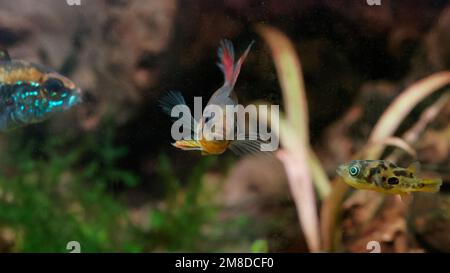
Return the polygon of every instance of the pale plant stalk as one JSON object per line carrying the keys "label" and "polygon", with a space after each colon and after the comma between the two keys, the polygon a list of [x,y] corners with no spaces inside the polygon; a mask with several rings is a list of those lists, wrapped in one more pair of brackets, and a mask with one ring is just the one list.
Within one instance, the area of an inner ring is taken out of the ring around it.
{"label": "pale plant stalk", "polygon": [[[450,83],[450,71],[445,71],[443,72],[439,72],[418,81],[412,85],[399,95],[389,106],[376,124],[369,138],[369,144],[383,141],[394,134],[400,124],[416,105],[430,95],[444,86]],[[372,145],[367,151],[367,156],[370,158],[379,158],[379,157],[384,149],[384,145]]]}
{"label": "pale plant stalk", "polygon": [[421,132],[423,132],[426,127],[428,123],[432,121],[448,103],[450,99],[450,93],[446,93],[438,100],[431,106],[424,111],[420,117],[418,122],[410,129],[403,135],[403,139],[408,143],[412,143],[416,142],[419,137]]}
{"label": "pale plant stalk", "polygon": [[284,148],[277,153],[277,156],[284,165],[288,179],[290,189],[297,208],[298,217],[309,248],[311,252],[318,252],[320,249],[320,243],[319,222],[314,190],[310,174],[307,155],[308,155],[305,147],[296,143],[298,140],[295,132],[287,120],[280,118],[280,140],[283,144]]}
{"label": "pale plant stalk", "polygon": [[[314,154],[312,162],[310,157],[313,153],[309,146],[308,112],[306,96],[300,62],[292,44],[286,36],[274,28],[266,26],[259,26],[258,30],[268,44],[273,56],[278,77],[283,94],[284,104],[286,112],[286,118],[280,117],[279,125],[280,131],[278,134],[283,148],[276,154],[284,166],[286,171],[291,192],[297,209],[298,217],[310,251],[317,252],[321,250],[321,245],[318,214],[314,189],[313,185],[312,174],[313,174],[321,176],[314,182],[321,181],[315,185],[323,196],[329,192],[329,185],[324,183],[319,183],[327,180],[323,175],[324,171]],[[312,173],[311,166],[314,166]]]}
{"label": "pale plant stalk", "polygon": [[331,189],[330,186],[330,182],[327,175],[320,162],[316,155],[312,150],[311,147],[308,152],[309,154],[309,160],[311,172],[314,179],[316,189],[320,199],[322,200],[326,198],[330,193]]}

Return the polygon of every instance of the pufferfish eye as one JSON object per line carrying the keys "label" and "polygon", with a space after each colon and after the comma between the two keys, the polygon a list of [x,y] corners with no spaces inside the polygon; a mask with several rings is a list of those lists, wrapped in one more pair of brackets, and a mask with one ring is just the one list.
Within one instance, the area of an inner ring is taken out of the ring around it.
{"label": "pufferfish eye", "polygon": [[64,88],[64,84],[58,79],[54,78],[50,78],[45,82],[43,86],[45,90],[47,90],[51,95],[57,93]]}
{"label": "pufferfish eye", "polygon": [[356,176],[358,175],[360,171],[360,167],[358,165],[354,165],[350,167],[349,170],[349,174],[352,176]]}

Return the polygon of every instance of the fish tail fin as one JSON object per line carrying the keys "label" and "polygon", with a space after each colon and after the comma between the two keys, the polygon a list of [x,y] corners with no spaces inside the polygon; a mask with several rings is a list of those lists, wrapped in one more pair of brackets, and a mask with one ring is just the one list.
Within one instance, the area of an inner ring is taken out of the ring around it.
{"label": "fish tail fin", "polygon": [[440,190],[440,186],[442,185],[442,179],[438,178],[435,178],[431,179],[423,179],[422,182],[424,186],[421,189],[421,191],[426,192],[436,193],[437,192]]}
{"label": "fish tail fin", "polygon": [[234,49],[232,43],[228,40],[223,40],[218,50],[218,54],[220,62],[218,64],[219,68],[221,69],[224,74],[224,81],[225,81],[224,85],[227,85],[233,87],[237,79],[240,72],[241,67],[247,56],[254,42],[254,41],[251,42],[245,51],[235,64],[234,61]]}

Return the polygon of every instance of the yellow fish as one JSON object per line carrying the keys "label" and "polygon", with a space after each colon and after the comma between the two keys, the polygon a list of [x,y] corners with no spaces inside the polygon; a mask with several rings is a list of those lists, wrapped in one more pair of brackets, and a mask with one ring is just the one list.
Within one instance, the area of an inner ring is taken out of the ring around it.
{"label": "yellow fish", "polygon": [[337,168],[337,172],[343,179],[345,183],[355,188],[375,191],[383,193],[394,194],[399,194],[403,199],[408,197],[411,192],[429,192],[434,193],[439,191],[442,181],[440,178],[432,179],[418,177],[420,165],[418,162],[414,162],[407,168],[398,167],[392,162],[381,160],[354,160],[346,164],[341,165]]}

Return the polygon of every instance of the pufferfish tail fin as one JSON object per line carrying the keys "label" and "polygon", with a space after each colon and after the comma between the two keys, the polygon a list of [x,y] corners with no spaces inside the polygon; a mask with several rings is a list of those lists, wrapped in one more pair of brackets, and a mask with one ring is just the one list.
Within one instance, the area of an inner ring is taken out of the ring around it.
{"label": "pufferfish tail fin", "polygon": [[233,44],[228,40],[223,40],[218,50],[218,54],[220,62],[217,64],[224,74],[224,82],[225,80],[224,86],[234,87],[240,72],[241,67],[247,56],[254,42],[254,41],[251,42],[245,51],[235,64],[234,61],[234,51]]}
{"label": "pufferfish tail fin", "polygon": [[422,187],[420,191],[426,192],[435,193],[439,191],[442,184],[442,179],[438,178],[434,178],[430,179],[423,179],[422,182],[424,186]]}

